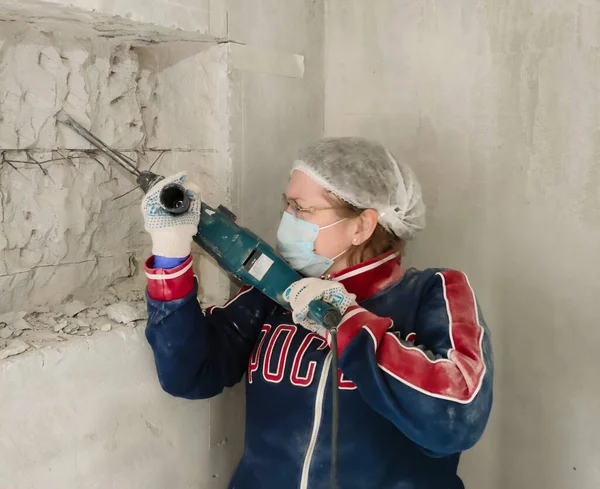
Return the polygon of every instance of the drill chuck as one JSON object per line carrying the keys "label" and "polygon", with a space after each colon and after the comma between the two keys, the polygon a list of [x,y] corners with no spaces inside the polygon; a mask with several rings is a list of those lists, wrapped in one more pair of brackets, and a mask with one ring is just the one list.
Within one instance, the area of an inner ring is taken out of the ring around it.
{"label": "drill chuck", "polygon": [[[175,183],[171,183],[164,186],[160,193],[159,201],[164,210],[170,214],[175,215],[183,214],[189,210],[190,204],[190,199],[186,190],[181,184]],[[165,178],[150,171],[142,171],[137,177],[137,182],[141,189],[146,193],[155,185]]]}

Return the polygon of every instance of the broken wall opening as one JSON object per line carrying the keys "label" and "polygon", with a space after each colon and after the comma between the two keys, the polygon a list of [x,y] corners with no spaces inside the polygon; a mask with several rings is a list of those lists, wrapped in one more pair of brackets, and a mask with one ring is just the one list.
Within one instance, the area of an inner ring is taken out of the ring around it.
{"label": "broken wall opening", "polygon": [[[87,36],[82,31],[54,31],[43,25],[14,22],[2,23],[0,59],[0,283],[0,358],[65,340],[72,334],[90,335],[125,323],[135,327],[144,320],[142,264],[151,249],[139,208],[142,197],[129,175],[114,165],[69,128],[57,122],[56,116],[62,109],[111,146],[133,158],[141,169],[149,168],[166,175],[185,169],[200,185],[204,199],[227,204],[230,166],[228,154],[227,77],[225,49],[216,43],[178,42],[150,45],[119,38]],[[195,260],[212,286],[203,289],[207,301],[218,301],[227,291],[226,282],[211,263],[202,258]],[[122,302],[121,313],[109,315],[107,307]]]}

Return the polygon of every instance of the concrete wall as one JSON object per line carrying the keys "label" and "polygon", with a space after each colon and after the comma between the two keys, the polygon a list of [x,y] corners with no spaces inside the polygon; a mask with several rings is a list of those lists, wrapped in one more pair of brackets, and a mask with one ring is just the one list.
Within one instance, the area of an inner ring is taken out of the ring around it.
{"label": "concrete wall", "polygon": [[[71,341],[67,345],[20,356],[14,361],[0,362],[2,405],[0,412],[2,431],[0,438],[0,487],[13,489],[30,488],[60,489],[73,488],[163,489],[167,487],[180,488],[226,488],[227,477],[239,454],[231,449],[231,443],[239,443],[239,430],[241,419],[230,415],[232,399],[222,395],[215,412],[213,401],[197,402],[172,398],[163,393],[155,377],[154,368],[142,329],[123,329]],[[228,415],[226,423],[219,420]]]}
{"label": "concrete wall", "polygon": [[278,0],[262,0],[250,3],[243,0],[232,0],[229,16],[229,37],[252,47],[233,57],[231,78],[234,88],[232,98],[232,157],[234,162],[233,173],[232,200],[235,211],[239,214],[242,223],[273,244],[282,211],[282,197],[294,157],[299,148],[323,135],[324,96],[323,81],[323,1],[282,2]]}
{"label": "concrete wall", "polygon": [[458,1],[332,0],[326,1],[326,135],[360,135],[377,138],[414,166],[423,184],[429,211],[428,229],[410,247],[408,261],[418,267],[441,266],[459,268],[468,273],[480,299],[493,336],[497,368],[496,399],[492,421],[483,441],[464,458],[461,470],[469,488],[530,489],[597,488],[600,484],[600,426],[596,420],[600,407],[600,385],[596,379],[600,361],[593,350],[600,340],[598,299],[600,286],[593,269],[600,255],[600,173],[599,156],[600,84],[600,4],[587,1],[551,2],[540,0]]}
{"label": "concrete wall", "polygon": [[[0,90],[1,96],[0,151],[6,150],[11,162],[0,169],[1,210],[0,239],[0,311],[37,309],[25,318],[33,329],[21,331],[0,324],[0,335],[15,330],[8,340],[0,336],[0,486],[13,489],[103,487],[118,489],[180,487],[225,488],[240,456],[243,442],[244,394],[242,385],[208,401],[177,401],[160,390],[140,320],[103,331],[104,315],[105,298],[75,317],[68,317],[68,326],[58,333],[44,323],[63,320],[58,303],[72,295],[87,302],[107,293],[111,302],[136,297],[143,282],[136,273],[150,248],[139,213],[140,194],[134,192],[114,202],[112,198],[132,188],[129,177],[100,158],[104,167],[81,151],[89,149],[79,138],[55,123],[54,114],[63,107],[110,144],[129,153],[144,169],[161,156],[154,169],[166,175],[186,168],[202,188],[202,198],[214,205],[233,205],[244,225],[273,240],[280,213],[280,198],[296,148],[323,134],[323,2],[260,1],[250,9],[246,2],[15,2],[4,0],[0,2],[0,35],[6,39],[0,51]],[[222,304],[230,292],[229,280],[195,248],[202,304]],[[171,24],[164,11],[172,7],[187,25]],[[27,159],[26,151],[42,162],[47,174]],[[192,11],[210,5],[207,17]],[[78,157],[61,161],[61,153]]]}
{"label": "concrete wall", "polygon": [[[0,171],[1,214],[0,233],[0,311],[50,310],[25,317],[30,330],[20,331],[13,324],[1,330],[15,330],[7,340],[0,338],[0,389],[3,401],[0,411],[0,487],[14,488],[111,487],[119,488],[224,487],[240,455],[243,435],[242,390],[232,390],[213,400],[194,403],[172,399],[160,390],[142,326],[112,324],[110,333],[99,330],[112,322],[106,316],[91,320],[84,314],[68,319],[69,325],[60,332],[36,319],[52,317],[63,308],[58,304],[71,295],[89,304],[109,288],[124,295],[143,286],[136,276],[151,247],[139,211],[141,195],[136,191],[118,200],[112,200],[135,186],[129,176],[98,155],[84,153],[90,148],[81,138],[55,122],[55,115],[62,107],[109,144],[128,153],[145,169],[159,158],[154,170],[166,174],[186,169],[200,185],[203,198],[213,204],[229,202],[231,163],[229,152],[229,83],[227,45],[174,42],[143,47],[121,36],[105,38],[76,29],[50,32],[45,25],[17,23],[2,24],[0,86],[1,98],[0,149],[7,157]],[[222,303],[229,295],[229,281],[210,261],[197,253],[196,260],[203,303]]]}

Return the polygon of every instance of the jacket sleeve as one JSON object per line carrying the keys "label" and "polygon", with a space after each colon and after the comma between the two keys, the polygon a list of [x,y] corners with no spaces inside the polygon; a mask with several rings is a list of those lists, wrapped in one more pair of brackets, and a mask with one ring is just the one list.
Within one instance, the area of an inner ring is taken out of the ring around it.
{"label": "jacket sleeve", "polygon": [[346,312],[338,331],[339,363],[342,372],[354,382],[366,402],[432,456],[446,456],[463,451],[473,446],[482,435],[490,413],[492,402],[493,361],[490,338],[475,297],[466,276],[459,271],[441,271],[432,276],[424,287],[414,322],[416,337],[411,333],[408,338],[402,338],[394,331],[392,319],[379,317],[358,306],[354,306]]}
{"label": "jacket sleeve", "polygon": [[147,339],[152,348],[159,380],[164,390],[174,396],[192,399],[209,398],[238,383],[245,373],[253,346],[260,331],[267,308],[274,304],[253,288],[244,288],[223,307],[213,307],[203,311],[197,298],[198,285],[192,269],[191,255],[183,264],[172,269],[157,269],[153,267],[153,256],[146,263],[146,274],[148,278],[147,303],[149,317],[146,332]]}

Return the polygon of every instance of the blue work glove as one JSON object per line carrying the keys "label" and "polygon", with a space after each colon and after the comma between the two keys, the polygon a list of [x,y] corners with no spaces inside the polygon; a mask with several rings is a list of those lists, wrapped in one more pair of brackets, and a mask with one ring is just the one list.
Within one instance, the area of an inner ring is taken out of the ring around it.
{"label": "blue work glove", "polygon": [[343,316],[351,305],[356,304],[356,295],[349,293],[341,283],[333,281],[324,280],[317,278],[305,278],[289,286],[284,293],[284,298],[291,306],[294,323],[301,325],[307,329],[324,337],[326,329],[320,324],[309,318],[309,303],[315,300],[321,300],[332,305],[338,309]]}
{"label": "blue work glove", "polygon": [[[145,228],[150,234],[152,238],[152,254],[169,258],[182,258],[190,255],[192,238],[197,234],[201,211],[201,202],[199,194],[199,188],[195,185],[186,181],[187,173],[183,172],[164,179],[150,189],[144,199],[141,206],[145,221]],[[172,215],[168,213],[160,206],[159,199],[160,191],[164,186],[174,182],[182,184],[187,190],[191,200],[189,209],[186,213],[178,215]]]}

